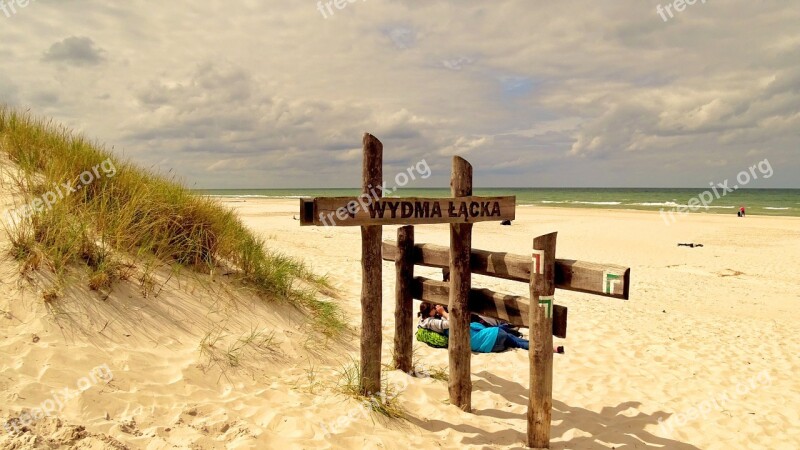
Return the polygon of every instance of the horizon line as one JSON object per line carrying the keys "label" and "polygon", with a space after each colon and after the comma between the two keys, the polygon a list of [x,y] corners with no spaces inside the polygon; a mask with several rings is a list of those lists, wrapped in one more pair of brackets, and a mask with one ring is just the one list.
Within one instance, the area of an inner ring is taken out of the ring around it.
{"label": "horizon line", "polygon": [[[580,187],[539,187],[529,186],[527,187],[493,186],[487,187],[473,187],[473,189],[658,189],[662,190],[673,189],[707,189],[707,187],[692,186],[686,187],[610,187],[602,186]],[[361,190],[361,187],[270,187],[266,188],[262,187],[253,187],[231,188],[187,188],[191,190],[331,190],[335,189],[342,190]],[[735,191],[752,190],[800,190],[800,187],[740,187]],[[424,189],[449,190],[449,187],[404,187],[397,190],[406,189],[415,189],[422,190]]]}

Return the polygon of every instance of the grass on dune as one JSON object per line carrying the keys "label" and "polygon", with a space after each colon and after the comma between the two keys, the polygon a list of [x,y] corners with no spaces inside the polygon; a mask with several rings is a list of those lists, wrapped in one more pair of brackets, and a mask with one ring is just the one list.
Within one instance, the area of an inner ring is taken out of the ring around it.
{"label": "grass on dune", "polygon": [[363,395],[361,388],[361,366],[359,362],[355,360],[351,360],[349,364],[344,364],[339,371],[339,380],[337,386],[339,392],[354,399],[360,403],[366,408],[390,419],[401,419],[406,417],[406,412],[400,403],[399,398],[401,392],[388,381],[387,374],[382,369],[381,380],[381,391],[372,395],[368,396]]}
{"label": "grass on dune", "polygon": [[287,299],[311,311],[318,321],[320,330],[331,336],[346,328],[337,305],[316,299],[315,288],[329,288],[325,279],[315,275],[300,262],[266,250],[263,239],[255,236],[232,211],[221,206],[215,200],[194,195],[180,184],[142,169],[129,162],[121,161],[99,146],[65,128],[32,117],[28,114],[0,106],[0,149],[21,169],[14,177],[14,185],[21,192],[24,204],[35,208],[29,216],[14,216],[13,225],[5,227],[13,246],[12,253],[28,270],[46,264],[63,280],[64,272],[75,263],[84,264],[90,269],[90,288],[99,289],[108,288],[114,281],[131,276],[131,263],[151,267],[154,260],[204,273],[220,270],[228,272],[270,299]]}

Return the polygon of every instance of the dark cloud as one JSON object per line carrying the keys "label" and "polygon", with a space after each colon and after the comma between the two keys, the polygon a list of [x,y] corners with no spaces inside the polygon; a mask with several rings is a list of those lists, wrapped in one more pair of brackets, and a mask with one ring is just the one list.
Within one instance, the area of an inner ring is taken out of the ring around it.
{"label": "dark cloud", "polygon": [[103,55],[104,51],[96,47],[94,41],[87,37],[81,37],[73,36],[52,44],[48,50],[44,53],[43,60],[49,62],[59,62],[77,66],[94,66],[102,63],[105,59]]}

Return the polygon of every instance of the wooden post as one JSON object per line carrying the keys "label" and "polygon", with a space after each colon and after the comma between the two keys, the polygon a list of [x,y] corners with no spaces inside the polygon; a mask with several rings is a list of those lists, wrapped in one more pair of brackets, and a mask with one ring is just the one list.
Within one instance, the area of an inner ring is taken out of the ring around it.
{"label": "wooden post", "polygon": [[409,374],[412,369],[412,350],[414,330],[414,323],[412,284],[414,280],[414,226],[404,226],[397,229],[397,259],[395,260],[396,276],[395,334],[394,347],[394,367]]}
{"label": "wooden post", "polygon": [[[362,246],[362,289],[361,294],[362,324],[360,348],[360,367],[361,371],[360,390],[363,395],[371,395],[380,391],[381,385],[382,308],[382,265],[381,254],[382,226],[378,225],[361,226]],[[375,201],[382,197],[382,161],[383,147],[381,141],[366,132],[363,138],[363,179],[362,192],[370,197],[371,201]]]}
{"label": "wooden post", "polygon": [[555,255],[557,232],[534,238],[533,245],[530,292],[531,304],[529,311],[530,335],[530,376],[527,438],[529,448],[550,448],[552,401],[553,360],[552,323],[553,296],[555,289]]}
{"label": "wooden post", "polygon": [[[471,271],[470,267],[472,224],[450,224],[450,248],[449,259],[450,275],[449,322],[449,389],[450,403],[467,412],[471,412],[471,381],[470,312],[468,306],[468,299],[471,287]],[[472,167],[465,159],[455,156],[453,160],[451,179],[451,192],[453,197],[464,197],[472,195]]]}

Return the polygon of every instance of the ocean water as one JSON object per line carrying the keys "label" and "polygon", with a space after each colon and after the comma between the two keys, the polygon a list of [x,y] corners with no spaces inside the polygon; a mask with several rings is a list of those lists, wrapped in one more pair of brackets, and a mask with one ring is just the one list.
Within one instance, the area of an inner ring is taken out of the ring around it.
{"label": "ocean water", "polygon": [[[483,188],[474,190],[474,195],[487,196],[516,196],[518,205],[536,205],[557,207],[666,211],[687,205],[694,198],[707,201],[707,208],[700,205],[696,212],[722,214],[735,214],[739,207],[744,206],[748,215],[800,216],[800,189],[740,189],[723,195],[719,188],[716,194],[709,188],[670,188],[666,189],[656,188]],[[195,194],[219,197],[264,198],[289,198],[335,196],[358,196],[360,189],[240,189],[236,190],[195,190]],[[401,188],[388,197],[450,197],[449,188],[426,189]]]}

